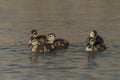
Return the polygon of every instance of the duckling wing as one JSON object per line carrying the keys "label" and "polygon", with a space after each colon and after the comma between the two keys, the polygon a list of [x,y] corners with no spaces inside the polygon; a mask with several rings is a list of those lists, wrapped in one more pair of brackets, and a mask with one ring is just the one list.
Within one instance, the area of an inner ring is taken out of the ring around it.
{"label": "duckling wing", "polygon": [[36,38],[38,39],[40,44],[43,44],[47,42],[47,37],[44,35],[40,35]]}
{"label": "duckling wing", "polygon": [[62,48],[67,48],[69,46],[69,42],[67,40],[61,39],[56,39],[53,43],[55,46],[59,48],[59,47]]}

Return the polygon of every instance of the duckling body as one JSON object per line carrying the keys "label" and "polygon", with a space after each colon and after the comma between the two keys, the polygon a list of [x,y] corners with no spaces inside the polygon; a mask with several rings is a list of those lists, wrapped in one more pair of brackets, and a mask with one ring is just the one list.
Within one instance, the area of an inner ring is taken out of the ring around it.
{"label": "duckling body", "polygon": [[90,32],[90,35],[86,41],[86,45],[87,43],[86,47],[86,51],[94,51],[105,50],[106,47],[105,46],[103,38],[98,35],[97,36],[97,31],[94,30]]}
{"label": "duckling body", "polygon": [[93,46],[86,46],[86,51],[102,51],[106,49],[105,45],[97,44],[99,45]]}
{"label": "duckling body", "polygon": [[36,38],[37,39],[34,38],[31,43],[32,44],[29,44],[32,49],[32,52],[43,52],[43,53],[47,52],[51,52],[55,50],[55,49],[54,45],[50,43],[40,44],[38,39]]}
{"label": "duckling body", "polygon": [[39,40],[39,44],[43,44],[47,42],[47,36],[45,35],[37,35],[37,31],[35,30],[31,30],[31,34],[29,42],[30,44],[31,42],[34,38],[37,38]]}
{"label": "duckling body", "polygon": [[67,40],[63,39],[56,39],[56,37],[54,33],[49,33],[48,36],[48,43],[52,43],[56,48],[60,49],[64,49],[69,47],[69,42]]}
{"label": "duckling body", "polygon": [[32,48],[32,52],[40,52],[44,53],[49,52],[53,52],[55,49],[54,45],[53,45],[49,43],[44,43],[46,44],[38,45],[37,45]]}
{"label": "duckling body", "polygon": [[57,48],[64,48],[64,49],[69,47],[69,42],[67,40],[61,39],[56,39],[53,43],[53,45]]}

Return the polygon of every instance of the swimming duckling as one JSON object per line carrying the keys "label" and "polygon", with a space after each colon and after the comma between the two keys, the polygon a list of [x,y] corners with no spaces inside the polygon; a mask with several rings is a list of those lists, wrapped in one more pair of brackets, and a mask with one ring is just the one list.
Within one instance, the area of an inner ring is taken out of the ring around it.
{"label": "swimming duckling", "polygon": [[63,39],[56,39],[56,35],[53,33],[49,33],[47,37],[48,39],[48,43],[52,43],[56,48],[60,49],[62,49],[60,48],[65,49],[69,47],[69,42],[67,40]]}
{"label": "swimming duckling", "polygon": [[107,47],[105,47],[103,38],[98,35],[97,36],[97,32],[98,31],[95,30],[91,31],[87,40],[86,41],[87,46],[86,47],[86,51],[96,51],[103,50]]}
{"label": "swimming duckling", "polygon": [[35,38],[37,38],[38,39],[40,44],[43,44],[47,42],[47,38],[46,35],[38,35],[37,30],[31,30],[31,33],[29,43],[31,43],[31,41]]}
{"label": "swimming duckling", "polygon": [[38,39],[39,38],[33,38],[33,39],[29,45],[32,49],[32,52],[43,52],[43,53],[47,52],[51,52],[55,50],[55,49],[54,45],[50,43],[40,44],[40,43]]}

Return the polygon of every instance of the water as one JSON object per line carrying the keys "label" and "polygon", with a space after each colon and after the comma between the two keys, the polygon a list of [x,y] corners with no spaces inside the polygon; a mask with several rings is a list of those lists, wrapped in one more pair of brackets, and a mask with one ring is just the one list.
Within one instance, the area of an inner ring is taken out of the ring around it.
{"label": "water", "polygon": [[[120,1],[118,0],[62,0],[9,0],[0,0],[0,80],[120,80],[120,53],[120,11],[119,9],[120,5]],[[33,29],[37,29],[40,34],[47,34],[53,32],[58,36],[56,37],[67,39],[71,44],[68,50],[58,50],[50,54],[43,54],[31,53],[31,51],[28,47],[29,31]],[[107,48],[105,51],[96,53],[89,53],[85,52],[85,41],[89,33],[93,29],[97,30],[99,35],[103,37],[107,46]]]}

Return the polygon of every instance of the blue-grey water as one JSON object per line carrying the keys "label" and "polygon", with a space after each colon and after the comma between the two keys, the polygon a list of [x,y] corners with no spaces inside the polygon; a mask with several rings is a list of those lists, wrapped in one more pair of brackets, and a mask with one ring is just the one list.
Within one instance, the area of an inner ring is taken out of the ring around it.
{"label": "blue-grey water", "polygon": [[[0,0],[0,80],[120,80],[120,24],[120,0]],[[28,33],[33,29],[37,29],[40,34],[47,34],[51,32],[54,32],[58,38],[62,38],[66,39],[71,43],[69,48],[66,50],[58,50],[52,53],[48,54],[42,54],[32,53],[28,46],[28,42],[30,34]],[[103,37],[107,47],[106,51],[94,53],[89,53],[85,52],[85,41],[89,33],[93,29],[97,30],[99,35]]]}

